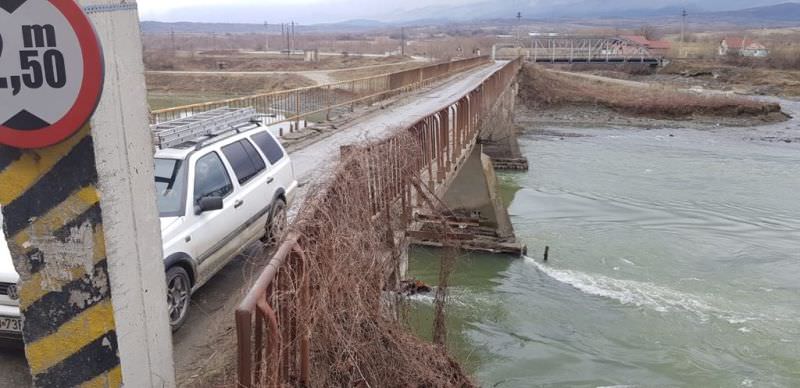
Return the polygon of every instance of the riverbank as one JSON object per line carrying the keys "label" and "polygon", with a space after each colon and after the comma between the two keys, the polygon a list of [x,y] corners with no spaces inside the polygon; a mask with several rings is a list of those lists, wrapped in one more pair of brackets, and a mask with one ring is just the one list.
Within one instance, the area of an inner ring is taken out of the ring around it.
{"label": "riverbank", "polygon": [[567,125],[573,127],[629,126],[647,128],[666,128],[679,126],[685,128],[707,129],[721,127],[749,127],[786,121],[791,117],[783,112],[780,104],[773,102],[715,92],[694,92],[654,83],[647,83],[616,79],[594,75],[554,71],[535,66],[528,66],[523,70],[520,80],[520,108],[517,118],[519,125]]}

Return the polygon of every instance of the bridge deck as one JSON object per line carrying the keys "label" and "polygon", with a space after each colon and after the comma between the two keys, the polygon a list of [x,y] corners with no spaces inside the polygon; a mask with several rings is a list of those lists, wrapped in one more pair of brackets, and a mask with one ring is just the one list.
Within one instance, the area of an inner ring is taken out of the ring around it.
{"label": "bridge deck", "polygon": [[[445,81],[406,96],[382,110],[374,111],[355,120],[338,129],[334,135],[291,153],[297,178],[301,185],[315,181],[324,176],[328,169],[338,159],[341,146],[352,144],[367,139],[376,139],[384,137],[394,129],[408,127],[429,114],[457,101],[467,92],[477,87],[485,80],[505,65],[506,61],[499,61],[491,65],[463,72]],[[303,203],[307,186],[300,190],[295,207]]]}

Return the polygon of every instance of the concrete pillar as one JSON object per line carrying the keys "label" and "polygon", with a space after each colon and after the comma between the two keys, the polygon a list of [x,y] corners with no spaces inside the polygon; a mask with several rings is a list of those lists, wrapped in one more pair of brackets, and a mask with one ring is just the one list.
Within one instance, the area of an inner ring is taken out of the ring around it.
{"label": "concrete pillar", "polygon": [[[166,303],[166,286],[158,211],[155,201],[153,147],[149,124],[139,19],[136,10],[98,12],[90,15],[105,51],[106,65],[106,80],[103,98],[92,120],[104,225],[114,314],[117,326],[122,375],[125,385],[132,387],[170,387],[175,385],[171,332]],[[81,5],[120,5],[119,0],[81,0]]]}
{"label": "concrete pillar", "polygon": [[517,137],[517,131],[515,123],[515,112],[517,96],[519,91],[519,83],[512,83],[510,87],[505,90],[498,99],[496,103],[490,110],[481,124],[480,133],[480,141],[484,147],[483,151],[493,158],[521,158],[522,156]]}
{"label": "concrete pillar", "polygon": [[490,224],[496,227],[499,237],[513,237],[513,228],[507,211],[497,191],[497,181],[491,159],[482,152],[480,147],[475,147],[453,181],[444,197],[445,204],[451,209],[458,212],[467,212],[475,211],[480,212],[481,217],[487,219]]}
{"label": "concrete pillar", "polygon": [[165,276],[161,253],[160,229],[154,194],[152,146],[148,125],[139,25],[135,3],[112,0],[82,0],[80,6],[93,6],[88,12],[104,51],[106,75],[102,99],[94,117],[80,131],[60,144],[37,150],[22,150],[0,145],[0,201],[2,205],[4,228],[16,269],[20,276],[20,302],[24,323],[23,333],[26,354],[36,387],[102,386],[171,387],[175,385],[170,331],[167,317]]}

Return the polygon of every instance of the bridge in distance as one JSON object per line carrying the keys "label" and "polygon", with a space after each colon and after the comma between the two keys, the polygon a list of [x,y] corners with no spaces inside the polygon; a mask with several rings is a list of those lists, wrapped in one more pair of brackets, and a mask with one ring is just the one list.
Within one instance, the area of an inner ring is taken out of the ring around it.
{"label": "bridge in distance", "polygon": [[636,40],[629,37],[611,36],[589,36],[549,34],[531,35],[529,41],[510,42],[496,45],[493,50],[496,57],[506,59],[522,55],[526,61],[536,63],[569,64],[576,63],[613,64],[638,63],[642,64],[659,65],[663,63],[663,56]]}

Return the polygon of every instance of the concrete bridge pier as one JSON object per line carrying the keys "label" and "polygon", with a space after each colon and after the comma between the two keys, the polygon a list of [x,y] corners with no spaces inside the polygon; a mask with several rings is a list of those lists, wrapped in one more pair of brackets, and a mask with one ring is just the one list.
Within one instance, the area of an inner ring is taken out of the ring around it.
{"label": "concrete bridge pier", "polygon": [[483,152],[482,147],[475,147],[459,171],[442,198],[450,213],[443,215],[450,231],[446,236],[442,230],[442,215],[431,214],[424,210],[415,210],[416,226],[409,234],[412,245],[435,247],[443,247],[447,241],[467,251],[513,254],[520,255],[525,253],[525,247],[517,242],[508,212],[499,194],[494,166],[491,158]]}
{"label": "concrete bridge pier", "polygon": [[501,170],[515,170],[524,171],[528,170],[528,160],[522,154],[517,139],[518,131],[515,121],[515,113],[516,102],[519,91],[519,82],[514,82],[503,93],[499,98],[495,106],[482,122],[478,141],[483,147],[483,152],[490,157],[496,169]]}

